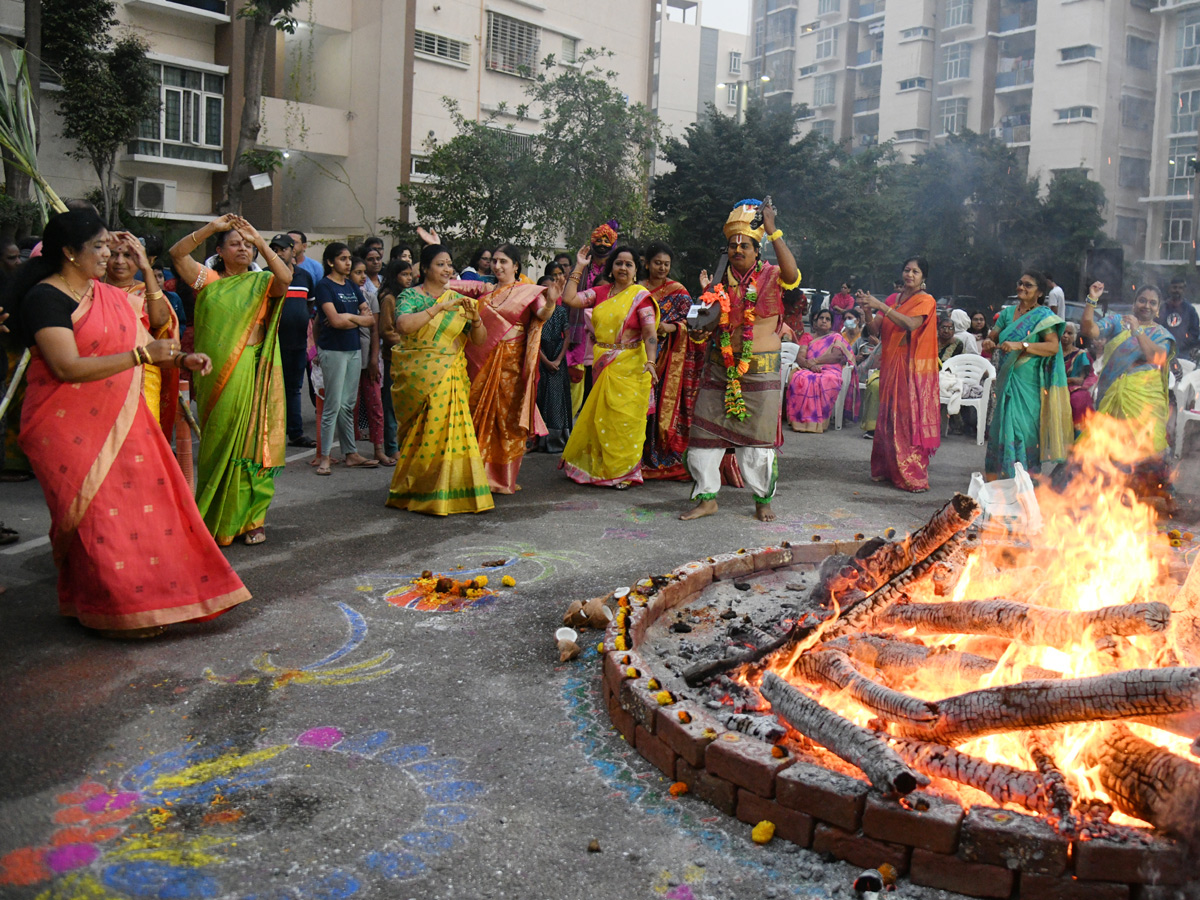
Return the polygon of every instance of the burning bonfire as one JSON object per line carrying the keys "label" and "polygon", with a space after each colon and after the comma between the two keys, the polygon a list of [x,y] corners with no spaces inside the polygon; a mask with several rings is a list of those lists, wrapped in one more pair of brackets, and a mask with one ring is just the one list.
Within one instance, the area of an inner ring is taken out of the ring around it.
{"label": "burning bonfire", "polygon": [[[1044,524],[1038,534],[1017,536],[980,519],[976,501],[958,494],[922,528],[899,541],[870,540],[850,555],[828,555],[795,613],[775,623],[731,622],[725,639],[676,674],[711,708],[718,704],[721,723],[804,755],[827,751],[860,770],[880,794],[902,798],[931,783],[941,795],[952,794],[963,804],[1020,807],[1040,815],[1065,839],[1137,841],[1152,827],[1195,847],[1200,845],[1200,617],[1200,566],[1182,587],[1172,577],[1170,540],[1158,531],[1156,511],[1134,495],[1129,476],[1144,451],[1138,435],[1099,418],[1067,470],[1037,491]],[[650,598],[664,586],[653,579],[638,583]],[[691,630],[680,612],[671,631]]]}

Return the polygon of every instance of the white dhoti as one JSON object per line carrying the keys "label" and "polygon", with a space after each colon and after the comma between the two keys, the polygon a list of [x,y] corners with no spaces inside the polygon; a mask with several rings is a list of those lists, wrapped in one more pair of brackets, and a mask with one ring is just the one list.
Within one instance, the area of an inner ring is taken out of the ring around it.
{"label": "white dhoti", "polygon": [[[775,448],[755,447],[734,447],[733,450],[746,485],[752,492],[757,503],[768,503],[775,494],[777,479],[776,454]],[[706,500],[715,498],[721,487],[721,477],[720,466],[727,449],[719,448],[689,448],[686,455],[687,467],[695,483],[692,495],[692,500]]]}

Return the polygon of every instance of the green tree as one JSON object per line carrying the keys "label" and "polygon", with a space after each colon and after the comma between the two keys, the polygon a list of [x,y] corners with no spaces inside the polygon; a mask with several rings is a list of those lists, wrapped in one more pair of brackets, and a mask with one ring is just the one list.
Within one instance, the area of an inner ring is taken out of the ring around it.
{"label": "green tree", "polygon": [[116,21],[114,0],[43,0],[43,51],[47,60],[57,67],[63,84],[56,103],[64,123],[64,136],[76,143],[75,157],[91,162],[102,192],[101,213],[109,225],[114,225],[120,190],[115,171],[116,158],[124,146],[132,139],[143,120],[156,114],[159,106],[158,83],[146,54],[148,47],[142,39],[130,33],[113,37]]}
{"label": "green tree", "polygon": [[251,175],[259,171],[255,150],[261,127],[261,108],[263,76],[269,42],[273,40],[278,32],[294,33],[298,23],[291,13],[299,0],[248,0],[237,13],[237,18],[246,23],[244,101],[239,123],[238,140],[221,199],[216,206],[218,214],[241,211],[243,190]]}
{"label": "green tree", "polygon": [[1114,246],[1114,242],[1103,233],[1106,198],[1103,187],[1097,182],[1090,180],[1083,168],[1058,171],[1050,181],[1039,215],[1041,252],[1031,257],[1035,264],[1052,272],[1068,296],[1073,295],[1079,286],[1080,271],[1086,251],[1092,247]]}

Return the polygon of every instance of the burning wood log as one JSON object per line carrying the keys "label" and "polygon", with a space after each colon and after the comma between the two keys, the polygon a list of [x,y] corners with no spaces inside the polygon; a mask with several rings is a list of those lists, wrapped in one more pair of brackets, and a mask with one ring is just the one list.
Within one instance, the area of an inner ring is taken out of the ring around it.
{"label": "burning wood log", "polygon": [[[886,679],[905,678],[924,673],[945,677],[981,678],[991,674],[1000,663],[995,659],[942,647],[926,647],[917,640],[883,635],[852,635],[825,642],[821,648],[843,650],[853,661],[876,668]],[[1028,666],[1021,671],[1024,678],[1045,679],[1061,678],[1061,673],[1039,667]]]}
{"label": "burning wood log", "polygon": [[857,671],[847,655],[838,650],[822,650],[803,654],[797,662],[793,671],[807,681],[818,683],[837,690],[846,690],[855,700],[888,721],[918,725],[933,723],[937,716],[937,705],[881,685]]}
{"label": "burning wood log", "polygon": [[868,556],[856,561],[855,565],[871,582],[867,585],[859,585],[872,589],[888,581],[900,573],[925,559],[947,542],[950,538],[966,529],[980,514],[981,510],[976,500],[957,492],[953,498],[932,517],[928,523],[904,539],[883,545]]}
{"label": "burning wood log", "polygon": [[1105,727],[1085,752],[1085,764],[1099,767],[1100,784],[1110,794],[1119,810],[1193,843],[1200,839],[1200,766],[1134,735],[1126,726],[1118,724]]}
{"label": "burning wood log", "polygon": [[999,804],[1014,803],[1041,814],[1047,814],[1050,808],[1043,780],[1038,773],[988,761],[939,744],[905,739],[894,739],[891,745],[901,758],[912,768],[927,775],[947,779],[973,788],[986,794]]}
{"label": "burning wood log", "polygon": [[1047,814],[1058,833],[1066,837],[1075,837],[1078,833],[1078,821],[1072,810],[1075,804],[1075,799],[1060,768],[1055,761],[1043,734],[1037,732],[1029,733],[1026,746],[1032,761],[1043,779],[1049,804]]}
{"label": "burning wood log", "polygon": [[901,735],[952,744],[992,733],[1041,728],[1072,722],[1112,720],[1177,713],[1200,709],[1200,668],[1163,668],[1159,669],[1132,669],[1083,678],[1029,681],[977,690],[936,702],[937,718],[931,724],[901,723],[898,727]]}
{"label": "burning wood log", "polygon": [[1090,611],[1070,611],[1023,604],[1001,599],[937,603],[903,603],[892,606],[875,617],[876,623],[902,629],[914,628],[921,632],[951,634],[983,634],[1008,638],[1028,644],[1062,647],[1078,642],[1085,636],[1123,636],[1163,632],[1170,626],[1171,610],[1166,604],[1158,602],[1135,603],[1104,607]]}
{"label": "burning wood log", "polygon": [[760,688],[778,716],[806,737],[823,746],[842,759],[862,770],[877,789],[890,794],[909,794],[918,786],[928,784],[928,778],[909,769],[896,752],[889,747],[885,737],[856,725],[803,694],[772,672],[766,672]]}

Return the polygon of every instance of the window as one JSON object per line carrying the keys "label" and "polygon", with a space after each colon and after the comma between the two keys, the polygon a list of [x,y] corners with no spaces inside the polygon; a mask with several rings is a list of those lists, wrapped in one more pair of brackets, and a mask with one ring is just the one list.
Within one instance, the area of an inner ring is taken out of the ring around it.
{"label": "window", "polygon": [[1164,232],[1161,253],[1161,258],[1173,260],[1183,260],[1189,258],[1192,241],[1192,211],[1190,202],[1186,203],[1167,203],[1164,213]]}
{"label": "window", "polygon": [[823,29],[818,32],[816,48],[815,58],[819,60],[833,57],[837,51],[837,27]]}
{"label": "window", "polygon": [[738,97],[740,90],[740,83],[732,83],[726,85],[727,93],[726,105],[736,107],[738,104]]}
{"label": "window", "polygon": [[959,43],[943,47],[942,74],[942,82],[968,78],[970,74],[971,44],[966,43]]}
{"label": "window", "polygon": [[452,39],[426,31],[418,30],[415,33],[415,51],[419,54],[430,56],[459,63],[470,63],[470,45],[464,42]]}
{"label": "window", "polygon": [[1200,125],[1200,89],[1193,89],[1174,93],[1172,97],[1172,116],[1170,129],[1171,133],[1186,132],[1195,132]]}
{"label": "window", "polygon": [[1141,158],[1121,156],[1119,160],[1119,173],[1118,182],[1119,186],[1134,188],[1145,191],[1149,189],[1150,181],[1150,160]]}
{"label": "window", "polygon": [[953,27],[973,23],[973,0],[947,0],[944,28]]}
{"label": "window", "polygon": [[833,74],[819,76],[814,79],[813,107],[832,106],[836,101],[836,82],[837,76]]}
{"label": "window", "polygon": [[1200,66],[1200,12],[1192,12],[1181,18],[1176,34],[1176,55],[1175,64],[1176,68]]}
{"label": "window", "polygon": [[1136,247],[1139,243],[1144,220],[1138,217],[1116,215],[1116,239],[1122,244],[1128,247]]}
{"label": "window", "polygon": [[562,49],[560,58],[560,62],[565,65],[575,65],[578,57],[578,39],[566,36],[562,36]]}
{"label": "window", "polygon": [[897,131],[895,138],[898,141],[928,141],[929,137],[929,131],[925,129],[906,129],[908,130]]}
{"label": "window", "polygon": [[1148,130],[1153,126],[1154,112],[1154,100],[1128,95],[1122,95],[1121,103],[1122,126],[1137,130]]}
{"label": "window", "polygon": [[811,132],[817,135],[824,140],[832,142],[834,138],[834,121],[830,119],[824,119],[813,122]]}
{"label": "window", "polygon": [[899,90],[903,91],[927,88],[929,83],[927,78],[921,77],[915,77],[910,79],[902,80],[899,84]]}
{"label": "window", "polygon": [[1157,47],[1156,42],[1133,35],[1128,35],[1126,43],[1126,62],[1129,66],[1143,70],[1154,70],[1156,63],[1156,53]]}
{"label": "window", "polygon": [[160,108],[156,114],[143,121],[131,146],[133,153],[165,158],[218,164],[222,163],[223,131],[223,112],[225,76],[168,65],[152,64],[160,83]]}
{"label": "window", "polygon": [[1081,45],[1072,47],[1061,49],[1061,60],[1065,62],[1082,59],[1091,58],[1096,58],[1098,54],[1098,48],[1093,45]]}
{"label": "window", "polygon": [[798,77],[805,77],[814,74],[817,70],[817,66],[815,64],[803,67],[798,70]]}
{"label": "window", "polygon": [[824,15],[840,12],[840,0],[818,0],[818,15]]}
{"label": "window", "polygon": [[741,74],[742,58],[742,53],[739,51],[730,51],[729,56],[729,73],[734,75]]}
{"label": "window", "polygon": [[1058,110],[1058,121],[1063,122],[1068,121],[1091,120],[1094,118],[1094,107],[1088,106],[1074,106],[1067,108]]}
{"label": "window", "polygon": [[1196,156],[1196,137],[1190,136],[1170,139],[1168,160],[1166,194],[1174,196],[1190,194],[1194,179],[1194,174],[1192,170]]}
{"label": "window", "polygon": [[966,120],[968,99],[964,98],[956,98],[948,100],[941,101],[939,105],[939,112],[941,127],[941,135],[959,134],[967,128]]}
{"label": "window", "polygon": [[529,78],[534,78],[540,47],[540,36],[538,27],[498,13],[488,12],[486,69]]}
{"label": "window", "polygon": [[901,40],[909,40],[923,38],[930,38],[933,34],[933,30],[928,27],[923,26],[906,29],[901,32]]}

